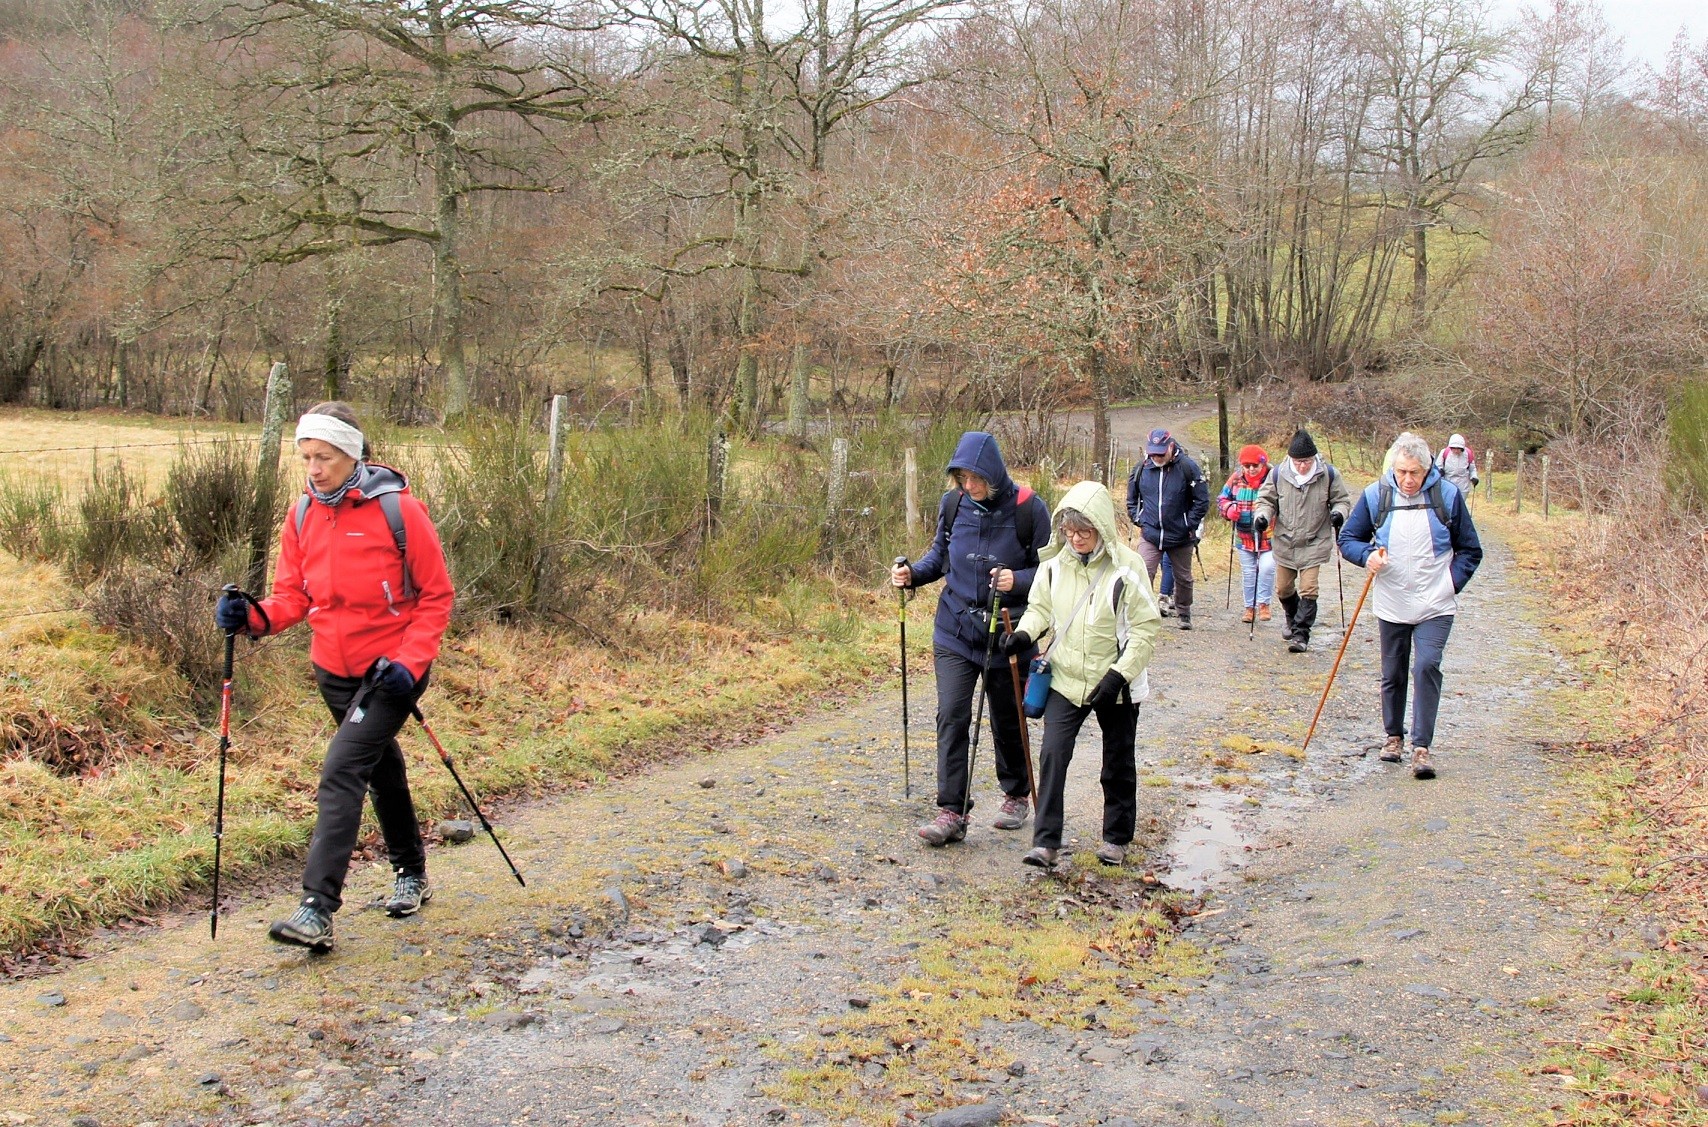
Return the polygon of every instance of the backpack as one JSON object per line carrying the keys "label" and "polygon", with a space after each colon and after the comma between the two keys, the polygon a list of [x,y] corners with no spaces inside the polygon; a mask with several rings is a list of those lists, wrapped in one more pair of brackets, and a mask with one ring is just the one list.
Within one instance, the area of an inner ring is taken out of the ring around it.
{"label": "backpack", "polygon": [[[1027,566],[1035,568],[1039,563],[1038,552],[1031,546],[1035,528],[1035,518],[1029,504],[1035,493],[1030,487],[1018,486],[1016,502],[1016,533],[1025,553]],[[940,500],[938,535],[945,537],[945,542],[965,493],[957,488],[945,492]]]}
{"label": "backpack", "polygon": [[[416,597],[418,592],[408,565],[407,556],[407,537],[399,493],[381,493],[376,499],[380,505],[403,563],[403,582],[401,596],[406,599]],[[299,539],[311,502],[311,497],[305,494],[300,497],[294,513],[294,522]]]}
{"label": "backpack", "polygon": [[[1385,480],[1378,483],[1377,503],[1373,527],[1378,529],[1382,527],[1394,508],[1394,488]],[[1438,476],[1436,481],[1425,491],[1428,502],[1434,511],[1443,528],[1451,528],[1450,516],[1442,489],[1443,479]]]}

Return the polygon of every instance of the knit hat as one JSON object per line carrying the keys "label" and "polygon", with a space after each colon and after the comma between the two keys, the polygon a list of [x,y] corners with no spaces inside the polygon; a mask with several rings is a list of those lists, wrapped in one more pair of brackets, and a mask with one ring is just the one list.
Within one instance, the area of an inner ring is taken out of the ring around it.
{"label": "knit hat", "polygon": [[1318,449],[1311,436],[1307,431],[1300,429],[1295,433],[1288,447],[1288,457],[1301,459],[1313,457],[1318,454]]}
{"label": "knit hat", "polygon": [[1259,465],[1267,464],[1267,454],[1263,447],[1255,444],[1248,444],[1239,449],[1237,460],[1240,465],[1254,464]]}

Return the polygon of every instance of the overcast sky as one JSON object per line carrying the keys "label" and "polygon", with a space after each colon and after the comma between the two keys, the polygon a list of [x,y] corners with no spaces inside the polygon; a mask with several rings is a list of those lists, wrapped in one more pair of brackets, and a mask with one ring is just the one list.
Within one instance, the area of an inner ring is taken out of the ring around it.
{"label": "overcast sky", "polygon": [[[1685,27],[1691,43],[1699,46],[1708,34],[1708,0],[1602,0],[1599,7],[1614,32],[1624,38],[1626,51],[1634,59],[1658,70],[1681,26]],[[1528,6],[1541,10],[1548,7],[1546,0],[1537,0],[1528,4],[1521,0],[1494,0],[1493,6],[1497,13],[1510,18]]]}

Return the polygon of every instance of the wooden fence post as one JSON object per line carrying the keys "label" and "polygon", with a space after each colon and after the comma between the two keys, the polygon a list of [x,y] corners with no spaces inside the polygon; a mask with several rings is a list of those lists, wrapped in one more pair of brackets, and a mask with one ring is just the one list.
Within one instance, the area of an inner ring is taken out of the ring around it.
{"label": "wooden fence post", "polygon": [[910,447],[904,451],[904,487],[905,521],[907,540],[910,545],[918,541],[920,516],[917,492],[917,460],[915,448]]}
{"label": "wooden fence post", "polygon": [[828,476],[827,499],[827,521],[833,526],[839,522],[842,505],[846,487],[848,451],[848,440],[844,437],[835,437],[832,442],[832,453]]}
{"label": "wooden fence post", "polygon": [[254,478],[255,483],[250,515],[250,553],[245,578],[246,589],[257,596],[264,595],[271,533],[276,521],[274,506],[279,477],[280,449],[285,417],[291,405],[292,395],[287,364],[276,361],[269,371],[263,415],[263,425]]}
{"label": "wooden fence post", "polygon": [[720,425],[709,431],[707,463],[705,539],[709,541],[715,534],[718,528],[725,483],[728,452],[728,438]]}
{"label": "wooden fence post", "polygon": [[[558,500],[561,492],[565,437],[568,413],[568,396],[554,395],[551,401],[549,424],[547,476],[544,519],[541,528],[548,533],[540,544],[535,580],[534,605],[536,610],[544,612],[549,598],[549,582],[554,551],[550,533],[560,527],[554,518]],[[631,399],[631,426],[633,403]]]}
{"label": "wooden fence post", "polygon": [[1486,477],[1486,497],[1489,502],[1493,501],[1496,451],[1490,450],[1486,452],[1484,470]]}
{"label": "wooden fence post", "polygon": [[1543,519],[1548,520],[1550,513],[1550,494],[1549,487],[1550,465],[1550,455],[1544,454],[1542,458],[1541,498]]}
{"label": "wooden fence post", "polygon": [[1522,450],[1518,452],[1515,473],[1514,496],[1514,504],[1513,513],[1522,514],[1522,500],[1523,482],[1526,459],[1526,453]]}

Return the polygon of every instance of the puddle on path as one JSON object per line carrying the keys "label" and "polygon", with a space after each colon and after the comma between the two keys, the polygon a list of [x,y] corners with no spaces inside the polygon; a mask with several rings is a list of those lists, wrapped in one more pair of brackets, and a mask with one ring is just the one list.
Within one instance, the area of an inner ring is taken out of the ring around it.
{"label": "puddle on path", "polygon": [[1173,831],[1164,849],[1166,872],[1160,875],[1166,887],[1195,894],[1229,885],[1248,847],[1255,843],[1258,831],[1251,818],[1241,815],[1250,808],[1240,793],[1209,788],[1199,794],[1195,804],[1185,810],[1183,820]]}

